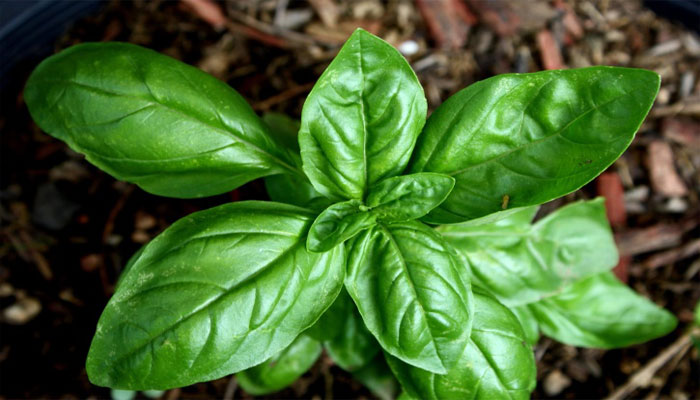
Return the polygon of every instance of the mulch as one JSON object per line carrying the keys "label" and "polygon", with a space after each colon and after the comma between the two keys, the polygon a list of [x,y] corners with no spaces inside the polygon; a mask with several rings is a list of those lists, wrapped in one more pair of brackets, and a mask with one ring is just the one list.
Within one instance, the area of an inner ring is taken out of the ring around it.
{"label": "mulch", "polygon": [[[700,393],[700,365],[696,348],[673,345],[688,331],[700,293],[700,109],[700,37],[689,29],[659,17],[635,0],[570,1],[534,1],[426,0],[381,2],[373,0],[233,1],[186,0],[111,2],[98,13],[76,22],[56,44],[56,51],[84,41],[126,41],[146,46],[201,68],[236,88],[258,112],[275,111],[299,117],[305,96],[350,33],[359,26],[381,36],[404,52],[423,84],[431,111],[455,92],[480,79],[503,73],[581,67],[598,64],[648,68],[662,75],[661,91],[653,108],[627,152],[606,173],[581,190],[545,205],[548,211],[574,200],[604,194],[622,257],[615,274],[638,292],[679,316],[679,327],[667,336],[645,344],[609,351],[575,348],[544,338],[537,344],[538,382],[533,398],[603,398],[623,386],[632,398],[692,399]],[[230,201],[267,198],[262,184],[257,180],[229,193],[205,199],[183,200],[156,197],[99,171],[60,142],[41,132],[29,117],[20,90],[2,92],[0,151],[0,317],[2,340],[0,347],[0,398],[108,398],[109,390],[90,385],[83,364],[98,318],[126,261],[137,249],[183,215]],[[270,398],[373,398],[367,390],[324,356],[300,381]],[[229,377],[166,392],[163,398],[249,398]],[[17,82],[26,80],[34,65],[26,64],[17,75]],[[652,371],[651,377],[629,380],[639,370]]]}

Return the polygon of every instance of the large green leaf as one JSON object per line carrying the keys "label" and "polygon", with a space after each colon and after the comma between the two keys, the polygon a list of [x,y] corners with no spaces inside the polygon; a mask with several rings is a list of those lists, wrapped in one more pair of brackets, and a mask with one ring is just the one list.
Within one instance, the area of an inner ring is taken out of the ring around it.
{"label": "large green leaf", "polygon": [[533,346],[536,344],[539,338],[539,325],[534,315],[527,305],[523,305],[512,307],[510,309],[519,321],[524,333],[527,343]]}
{"label": "large green leaf", "polygon": [[311,251],[318,252],[326,251],[340,244],[353,237],[364,229],[372,226],[375,222],[375,217],[359,200],[350,200],[348,201],[334,204],[325,209],[315,220],[309,232],[307,242],[307,248]]}
{"label": "large green leaf", "polygon": [[362,29],[357,29],[348,40],[315,85],[304,104],[299,139],[304,170],[318,191],[336,200],[351,199],[364,200],[368,187],[385,178],[397,175],[403,171],[409,159],[417,137],[425,123],[427,105],[422,88],[415,74],[406,61],[392,46]]}
{"label": "large green leaf", "polygon": [[342,290],[333,303],[321,316],[316,323],[303,333],[321,342],[333,339],[340,335],[345,323],[348,314],[355,307],[352,301],[348,301],[348,294]]}
{"label": "large green leaf", "polygon": [[135,183],[151,193],[175,197],[201,197],[226,192],[258,177],[285,172],[301,174],[287,157],[288,153],[269,136],[266,128],[243,98],[226,84],[199,70],[153,51],[135,45],[114,42],[76,45],[43,61],[30,76],[24,94],[31,115],[43,130],[68,143],[71,148],[86,155],[89,161],[119,179]]}
{"label": "large green leaf", "polygon": [[329,355],[334,362],[347,371],[356,371],[370,362],[375,356],[379,352],[380,348],[375,339],[367,329],[355,305],[349,295],[343,290],[337,300],[344,303],[343,323],[340,329],[340,334],[325,342],[324,345]]}
{"label": "large green leaf", "polygon": [[470,271],[474,283],[485,288],[506,305],[512,306],[530,303],[555,293],[576,280],[609,270],[617,264],[618,258],[617,249],[605,214],[604,199],[600,198],[590,201],[578,202],[565,206],[534,224],[529,223],[537,207],[526,208],[494,223],[475,225],[468,222],[463,224],[445,225],[438,228],[443,237],[469,261],[466,266]]}
{"label": "large green leaf", "polygon": [[422,217],[445,200],[454,186],[454,178],[443,174],[427,173],[419,173],[388,178],[371,187],[367,199],[367,204],[380,222],[402,222]]}
{"label": "large green leaf", "polygon": [[468,341],[473,312],[472,298],[469,280],[465,269],[461,267],[456,255],[435,231],[416,221],[387,225],[379,224],[361,233],[348,243],[348,261],[345,285],[356,304],[367,326],[387,352],[410,364],[438,373],[445,373],[457,361]]}
{"label": "large green leaf", "polygon": [[567,287],[559,294],[528,305],[544,334],[561,342],[577,346],[604,348],[616,348],[644,342],[667,334],[675,328],[677,321],[673,315],[643,297],[638,295],[614,276],[611,271],[593,276]]}
{"label": "large green leaf", "polygon": [[123,277],[117,290],[102,314],[88,355],[87,370],[90,380],[97,385],[130,390],[166,389],[218,378],[259,364],[285,348],[304,330],[313,324],[331,304],[342,288],[345,260],[344,246],[339,246],[327,253],[309,253],[305,247],[305,236],[313,217],[298,207],[268,202],[237,202],[195,213],[178,221],[147,245]]}
{"label": "large green leaf", "polygon": [[525,336],[516,317],[496,299],[475,290],[474,295],[475,311],[473,327],[469,344],[461,354],[458,363],[445,375],[438,375],[406,364],[391,356],[386,358],[404,390],[412,397],[420,400],[502,399],[528,399],[536,383],[536,367],[532,351],[525,341]]}
{"label": "large green leaf", "polygon": [[660,83],[659,75],[651,71],[613,67],[589,68],[521,74],[500,75],[474,84],[452,96],[432,114],[419,138],[409,170],[413,172],[437,172],[452,175],[456,180],[455,188],[444,203],[424,219],[433,223],[454,223],[480,217],[507,208],[540,204],[578,189],[607,168],[627,147],[652,105]]}
{"label": "large green leaf", "polygon": [[300,377],[315,363],[322,351],[322,345],[317,341],[307,336],[302,334],[284,350],[263,363],[241,372],[236,375],[241,388],[251,395],[262,395],[279,391],[292,383]]}

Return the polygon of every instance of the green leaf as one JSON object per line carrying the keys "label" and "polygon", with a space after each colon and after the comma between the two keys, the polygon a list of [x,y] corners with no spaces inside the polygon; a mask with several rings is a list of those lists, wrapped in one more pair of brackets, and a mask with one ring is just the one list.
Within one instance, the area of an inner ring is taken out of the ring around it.
{"label": "green leaf", "polygon": [[264,178],[265,187],[271,200],[278,202],[294,205],[308,209],[321,211],[332,204],[330,200],[315,190],[315,189],[307,179],[298,175],[292,174],[280,174],[278,175],[268,176]]}
{"label": "green leaf", "polygon": [[372,209],[372,213],[376,214],[379,221],[386,222],[402,222],[422,217],[445,200],[454,186],[454,179],[447,175],[431,173],[420,173],[394,177],[386,179],[371,187],[367,199],[367,206]]}
{"label": "green leaf", "polygon": [[321,342],[333,339],[340,335],[345,323],[348,313],[351,312],[354,305],[344,290],[341,290],[341,292],[332,304],[321,316],[316,323],[303,333]]}
{"label": "green leaf", "polygon": [[467,265],[474,283],[486,289],[506,305],[513,306],[535,302],[542,298],[556,293],[564,287],[579,279],[609,270],[617,264],[618,258],[617,249],[605,214],[604,199],[600,198],[590,201],[573,203],[558,210],[532,225],[529,222],[536,208],[526,208],[492,224],[475,225],[468,223],[442,226],[438,228],[443,237],[468,259]]}
{"label": "green leaf", "polygon": [[353,372],[368,364],[373,359],[380,349],[375,339],[367,329],[355,305],[349,295],[343,290],[337,299],[345,303],[344,309],[343,320],[339,335],[323,344],[332,360],[345,370]]}
{"label": "green leaf", "polygon": [[539,341],[539,326],[537,320],[530,310],[527,305],[511,307],[510,309],[519,321],[524,333],[526,341],[529,345],[534,346]]}
{"label": "green leaf", "polygon": [[361,233],[348,243],[347,273],[345,286],[356,304],[368,329],[375,336],[386,351],[406,362],[435,373],[445,373],[457,360],[467,343],[471,326],[473,307],[469,280],[456,258],[456,253],[445,243],[437,232],[416,221],[387,225],[379,224]]}
{"label": "green leaf", "polygon": [[342,288],[345,260],[344,246],[338,246],[333,251],[321,254],[308,252],[305,247],[305,235],[313,217],[301,208],[270,202],[235,202],[192,214],[175,223],[147,245],[124,276],[117,290],[102,314],[88,355],[87,370],[91,382],[97,385],[129,390],[166,389],[219,378],[259,364],[285,348],[304,330],[311,326],[331,304]]}
{"label": "green leaf", "polygon": [[388,363],[409,397],[425,400],[460,399],[528,399],[536,383],[536,367],[532,350],[525,340],[524,334],[516,317],[496,299],[474,290],[475,314],[471,337],[457,364],[445,375],[437,375],[406,364],[391,356],[387,356]]}
{"label": "green leaf", "polygon": [[286,172],[301,174],[286,157],[287,152],[269,136],[266,128],[243,98],[226,84],[199,70],[151,50],[130,44],[115,43],[91,43],[76,45],[43,61],[30,76],[24,94],[31,115],[41,128],[53,136],[66,142],[73,149],[84,154],[89,161],[118,179],[136,183],[146,191],[160,195],[184,198],[210,196],[228,191],[259,177]]}
{"label": "green leaf", "polygon": [[375,396],[381,400],[394,400],[399,389],[399,385],[386,362],[383,354],[379,352],[372,361],[360,369],[353,372],[353,377],[369,389]]}
{"label": "green leaf", "polygon": [[627,148],[652,105],[660,84],[659,75],[651,71],[613,67],[593,67],[589,68],[541,72],[529,74],[505,74],[475,83],[447,100],[431,115],[419,139],[409,168],[410,172],[435,172],[448,174],[456,179],[456,186],[446,201],[423,219],[432,223],[455,223],[484,216],[508,208],[540,204],[569,193],[583,186],[607,168]]}
{"label": "green leaf", "polygon": [[367,208],[359,201],[355,200],[348,201],[334,204],[330,206],[319,215],[314,222],[309,232],[307,242],[307,247],[310,251],[317,252],[327,251],[353,237],[364,229],[372,226],[375,222],[375,218],[373,214],[367,212]]}
{"label": "green leaf", "polygon": [[304,374],[318,359],[322,351],[322,345],[317,341],[307,336],[302,334],[285,349],[265,362],[254,367],[241,372],[236,375],[241,388],[251,395],[263,395],[276,392],[291,384]]}
{"label": "green leaf", "polygon": [[294,119],[287,116],[288,115],[273,112],[270,112],[263,114],[262,119],[269,129],[270,134],[278,140],[276,141],[284,146],[299,157],[299,153],[298,134],[300,126],[300,121]]}
{"label": "green leaf", "polygon": [[561,293],[528,306],[537,320],[543,333],[561,342],[576,346],[603,348],[616,348],[644,342],[665,335],[675,328],[677,321],[674,316],[645,298],[638,295],[614,276],[611,272],[605,272],[578,282],[564,289]]}
{"label": "green leaf", "polygon": [[385,178],[397,175],[403,171],[410,157],[417,137],[425,123],[427,105],[422,88],[414,72],[404,58],[388,43],[361,29],[357,29],[348,40],[315,85],[304,104],[299,139],[304,171],[318,191],[335,200],[350,199],[364,200],[369,187]]}

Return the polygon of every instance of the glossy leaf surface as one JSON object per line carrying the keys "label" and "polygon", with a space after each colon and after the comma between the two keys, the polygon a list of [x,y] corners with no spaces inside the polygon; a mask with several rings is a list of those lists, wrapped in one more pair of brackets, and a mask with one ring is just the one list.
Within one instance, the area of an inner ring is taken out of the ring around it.
{"label": "glossy leaf surface", "polygon": [[344,290],[339,297],[339,300],[345,303],[343,317],[343,323],[340,329],[340,334],[334,338],[324,343],[325,348],[333,361],[346,371],[356,371],[370,362],[380,350],[379,346],[375,338],[367,329],[355,305],[349,295]]}
{"label": "glossy leaf surface", "polygon": [[388,355],[387,360],[406,393],[413,398],[425,400],[475,399],[528,399],[536,383],[536,367],[532,350],[526,343],[524,334],[516,317],[493,297],[474,291],[475,313],[474,322],[469,343],[455,366],[445,375],[437,375],[406,364]]}
{"label": "glossy leaf surface", "polygon": [[588,202],[578,202],[565,206],[534,224],[529,222],[536,211],[535,207],[526,208],[492,224],[473,225],[468,223],[442,226],[438,229],[445,239],[468,259],[468,266],[474,283],[485,288],[505,304],[511,306],[531,303],[550,295],[579,279],[609,270],[617,264],[618,258],[617,249],[605,214],[604,199],[599,198]]}
{"label": "glossy leaf surface", "polygon": [[675,328],[677,321],[673,315],[633,291],[618,280],[610,271],[587,278],[564,289],[561,293],[528,306],[537,320],[544,334],[566,344],[578,346],[602,348],[616,348],[644,342],[667,334]]}
{"label": "glossy leaf surface", "polygon": [[307,336],[302,334],[280,353],[263,363],[254,367],[238,373],[236,377],[242,389],[253,395],[263,395],[279,391],[292,383],[300,377],[315,363],[322,351],[322,345],[317,341]]}
{"label": "glossy leaf surface", "polygon": [[132,265],[102,314],[88,355],[87,370],[90,380],[96,385],[135,390],[172,388],[221,377],[257,365],[284,349],[304,330],[313,324],[330,305],[342,288],[345,260],[344,246],[340,246],[327,253],[309,253],[305,247],[305,236],[313,217],[301,208],[270,202],[237,202],[195,213],[178,221],[147,245]]}
{"label": "glossy leaf surface", "polygon": [[386,42],[359,28],[348,40],[315,85],[304,104],[299,139],[304,171],[318,191],[335,200],[346,199],[363,200],[369,187],[385,178],[397,175],[403,171],[409,159],[417,137],[425,123],[427,105],[422,88],[414,72],[399,52]]}
{"label": "glossy leaf surface", "polygon": [[185,198],[208,196],[228,191],[258,177],[285,172],[300,174],[281,146],[268,134],[267,129],[243,98],[226,84],[199,70],[151,50],[129,43],[81,43],[43,61],[30,76],[24,93],[31,115],[43,130],[64,141],[73,149],[86,155],[89,161],[118,179],[136,183],[145,190],[160,195]]}
{"label": "glossy leaf surface", "polygon": [[651,71],[613,67],[592,67],[580,69],[501,75],[478,82],[452,96],[432,114],[419,138],[409,170],[413,172],[437,172],[452,175],[456,180],[455,188],[444,203],[424,219],[433,223],[455,223],[484,216],[508,208],[540,204],[571,192],[581,187],[607,168],[626,149],[649,110],[659,89],[659,76]]}
{"label": "glossy leaf surface", "polygon": [[375,222],[375,218],[373,214],[367,212],[367,210],[360,201],[354,200],[350,200],[345,202],[333,204],[321,213],[314,222],[309,232],[307,242],[307,247],[310,251],[319,252],[326,251],[336,246],[353,237],[362,230],[372,226]]}
{"label": "glossy leaf surface", "polygon": [[445,200],[454,186],[454,179],[447,175],[431,173],[420,173],[394,177],[383,180],[371,188],[367,200],[367,205],[377,217],[378,221],[389,222],[402,222],[422,217]]}
{"label": "glossy leaf surface", "polygon": [[340,335],[345,323],[348,314],[354,305],[344,290],[341,290],[341,292],[332,304],[321,316],[316,323],[303,333],[321,342],[333,339]]}
{"label": "glossy leaf surface", "polygon": [[523,330],[527,343],[533,346],[539,341],[539,325],[534,315],[527,305],[511,307],[510,309],[519,321]]}
{"label": "glossy leaf surface", "polygon": [[357,305],[367,327],[375,336],[386,351],[406,362],[437,373],[445,373],[457,361],[468,341],[473,312],[470,284],[465,270],[456,259],[456,255],[435,231],[416,221],[387,225],[378,225],[362,232],[348,243],[348,260],[345,286]]}

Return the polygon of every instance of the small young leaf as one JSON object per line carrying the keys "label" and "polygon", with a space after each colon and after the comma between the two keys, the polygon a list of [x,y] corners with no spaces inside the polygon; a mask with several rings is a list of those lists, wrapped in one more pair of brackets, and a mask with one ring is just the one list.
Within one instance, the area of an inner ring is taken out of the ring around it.
{"label": "small young leaf", "polygon": [[525,340],[524,334],[516,317],[496,299],[474,290],[475,311],[474,322],[469,343],[456,364],[446,375],[438,375],[406,364],[391,356],[387,356],[387,361],[404,389],[411,398],[426,400],[459,399],[489,400],[494,399],[528,399],[536,383],[536,367],[532,350]]}
{"label": "small young leaf", "polygon": [[313,217],[301,208],[270,202],[235,202],[192,214],[176,222],[146,246],[123,277],[117,290],[102,314],[88,355],[87,372],[91,382],[97,385],[130,390],[167,389],[218,378],[259,364],[285,348],[304,330],[311,326],[331,304],[342,288],[345,260],[344,245],[325,253],[309,253],[305,247],[305,236]]}
{"label": "small young leaf", "polygon": [[457,361],[468,341],[473,312],[470,283],[464,269],[460,267],[453,250],[445,243],[437,232],[416,221],[386,225],[379,224],[361,233],[348,243],[347,277],[344,284],[355,302],[366,325],[386,351],[406,362],[435,373],[444,374]]}
{"label": "small young leaf", "polygon": [[456,223],[484,216],[508,208],[540,204],[576,190],[605,170],[628,146],[652,105],[660,83],[658,74],[646,70],[611,67],[592,67],[580,69],[501,75],[476,83],[449,98],[431,115],[419,139],[409,168],[410,172],[437,172],[452,175],[457,181],[448,199],[423,219],[432,223]]}
{"label": "small young leaf", "polygon": [[510,309],[519,321],[523,330],[527,343],[533,346],[536,344],[539,339],[539,327],[538,323],[536,319],[526,304],[525,305],[512,307]]}
{"label": "small young leaf", "polygon": [[374,357],[379,352],[380,348],[375,339],[367,329],[355,305],[349,295],[343,290],[338,298],[346,304],[343,324],[340,330],[340,335],[324,343],[324,345],[331,359],[342,368],[347,371],[353,372],[368,364]]}
{"label": "small young leaf", "polygon": [[373,184],[403,171],[409,159],[417,137],[425,123],[427,105],[422,88],[414,72],[399,52],[386,42],[359,28],[351,36],[314,86],[303,107],[301,128],[299,138],[304,171],[318,191],[336,201],[347,199],[364,200],[368,188]]}
{"label": "small young leaf", "polygon": [[371,187],[367,199],[367,204],[380,222],[401,222],[416,219],[422,217],[445,200],[454,186],[454,179],[447,175],[431,173],[419,173],[415,174],[394,177],[386,179]]}
{"label": "small young leaf", "polygon": [[353,237],[364,229],[372,226],[375,222],[375,218],[373,214],[367,212],[367,210],[360,201],[354,200],[334,204],[330,206],[319,215],[314,222],[309,232],[307,242],[307,247],[310,251],[317,252],[327,251]]}
{"label": "small young leaf", "polygon": [[241,388],[251,395],[263,395],[276,392],[291,384],[304,374],[315,362],[322,352],[322,345],[317,341],[307,336],[302,334],[285,349],[265,362],[254,367],[241,372],[236,375]]}
{"label": "small young leaf", "polygon": [[677,321],[673,315],[633,291],[619,280],[610,272],[605,272],[578,282],[566,288],[559,294],[529,305],[528,306],[537,320],[543,333],[561,342],[576,346],[603,348],[616,348],[644,342],[665,335],[675,328]]}
{"label": "small young leaf", "polygon": [[394,400],[399,390],[399,385],[386,362],[383,354],[379,352],[372,361],[360,369],[353,372],[352,374],[355,379],[359,381],[371,391],[375,396],[381,400]]}
{"label": "small young leaf", "polygon": [[282,146],[275,142],[264,125],[241,96],[226,84],[197,69],[154,51],[131,44],[115,43],[91,43],[76,45],[43,61],[30,76],[24,94],[31,115],[43,130],[67,143],[73,149],[84,154],[89,161],[119,179],[135,183],[147,191],[159,195],[184,198],[210,196],[228,191],[259,177],[286,172],[301,174]]}
{"label": "small young leaf", "polygon": [[573,203],[558,210],[532,225],[528,222],[533,214],[533,209],[525,209],[493,224],[474,225],[469,222],[463,224],[445,225],[438,228],[445,239],[464,255],[474,283],[486,289],[506,305],[513,306],[531,303],[550,295],[579,279],[609,270],[616,265],[618,258],[617,249],[605,214],[604,199],[599,198],[591,201]]}

